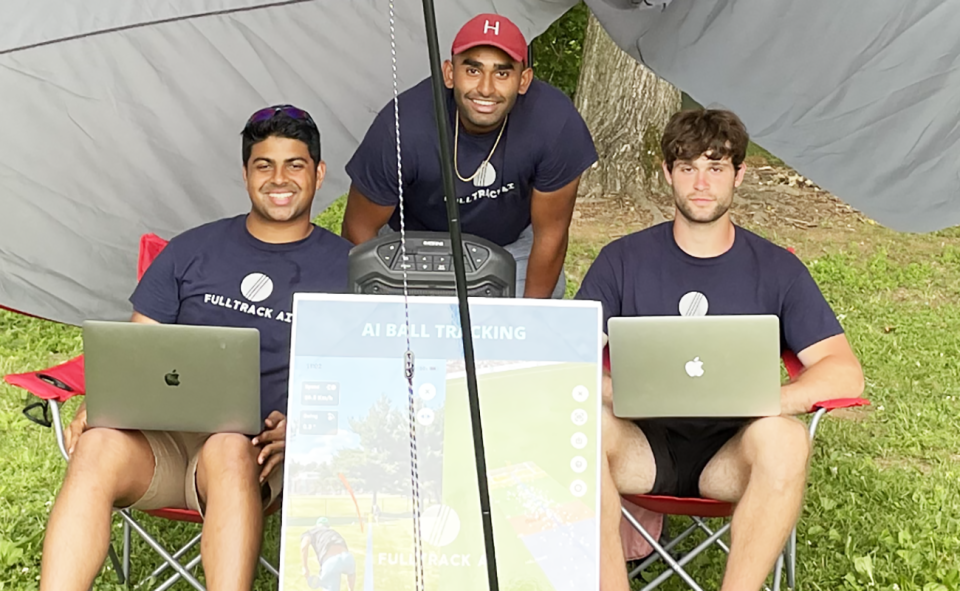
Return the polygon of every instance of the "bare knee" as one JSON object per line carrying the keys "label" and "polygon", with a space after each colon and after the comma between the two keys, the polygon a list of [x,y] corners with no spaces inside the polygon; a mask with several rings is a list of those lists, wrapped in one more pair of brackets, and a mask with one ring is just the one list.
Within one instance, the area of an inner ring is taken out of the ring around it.
{"label": "bare knee", "polygon": [[149,445],[139,432],[124,431],[106,428],[93,428],[81,434],[69,462],[69,466],[100,472],[113,473],[132,457],[136,457],[138,451],[144,448],[149,449]]}
{"label": "bare knee", "polygon": [[258,466],[256,459],[258,450],[247,437],[239,434],[229,433],[213,434],[205,443],[200,455],[198,468],[208,474],[212,483],[224,479],[257,480]]}
{"label": "bare knee", "polygon": [[153,454],[149,444],[141,433],[136,431],[125,431],[106,428],[93,428],[81,434],[69,462],[66,477],[69,482],[82,485],[94,484],[106,494],[113,495],[114,499],[131,494],[131,491],[139,491],[147,486],[153,473],[154,463]]}
{"label": "bare knee", "polygon": [[602,404],[601,423],[602,460],[606,462],[609,472],[619,492],[625,494],[645,494],[652,489],[656,474],[655,459],[644,434],[633,422],[615,416],[609,404]]}
{"label": "bare knee", "polygon": [[776,486],[786,488],[804,482],[811,450],[808,433],[803,423],[791,417],[768,417],[756,421],[743,433],[743,444],[746,457],[751,467],[751,476],[761,474]]}

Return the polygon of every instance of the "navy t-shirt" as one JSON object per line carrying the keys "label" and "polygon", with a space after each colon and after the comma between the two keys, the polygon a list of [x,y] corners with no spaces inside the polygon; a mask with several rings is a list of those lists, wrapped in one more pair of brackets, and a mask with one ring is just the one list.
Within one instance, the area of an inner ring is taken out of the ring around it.
{"label": "navy t-shirt", "polygon": [[[485,171],[470,183],[455,179],[463,231],[488,239],[502,246],[514,242],[531,222],[530,205],[532,191],[553,192],[572,182],[598,159],[589,130],[571,101],[557,89],[535,79],[525,95],[519,95],[510,113],[501,139]],[[431,81],[427,79],[399,96],[401,152],[404,184],[405,227],[410,230],[447,231],[448,226],[444,198]],[[380,206],[399,204],[394,110],[392,101],[378,114],[346,168],[353,183],[363,195]],[[457,158],[459,172],[465,179],[473,175],[488,156],[496,141],[501,128],[482,135],[470,135],[461,125]],[[444,94],[451,132],[449,145],[454,146],[456,106],[451,89]],[[392,229],[399,230],[399,207],[390,220]]]}
{"label": "navy t-shirt", "polygon": [[307,238],[293,243],[279,244],[265,243],[252,236],[246,228],[246,214],[209,223],[182,233],[171,240],[146,271],[130,299],[135,311],[160,323],[255,328],[260,331],[261,413],[264,420],[274,409],[286,414],[293,297],[294,292],[343,293],[347,288],[347,257],[351,246],[349,242],[322,228],[315,227]]}
{"label": "navy t-shirt", "polygon": [[616,316],[772,314],[780,318],[781,348],[797,353],[822,340],[843,333],[842,327],[803,262],[790,252],[740,227],[736,227],[734,244],[726,253],[714,258],[696,258],[686,253],[677,245],[673,235],[673,222],[666,222],[616,240],[603,248],[586,275],[576,298],[602,302],[605,332],[608,318]]}

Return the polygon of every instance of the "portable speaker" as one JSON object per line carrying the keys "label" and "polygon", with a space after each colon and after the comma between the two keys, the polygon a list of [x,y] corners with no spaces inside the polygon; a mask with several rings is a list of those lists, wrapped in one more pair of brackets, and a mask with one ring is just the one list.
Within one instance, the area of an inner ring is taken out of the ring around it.
{"label": "portable speaker", "polygon": [[[392,233],[355,246],[350,252],[348,280],[351,292],[360,294],[403,295],[403,270],[407,272],[408,294],[413,295],[456,296],[456,286],[452,260],[452,243],[449,233],[440,232],[406,231],[406,255],[401,255],[401,239],[399,233]],[[472,297],[515,297],[516,263],[512,255],[502,247],[477,236],[463,234],[464,253],[468,295]]]}

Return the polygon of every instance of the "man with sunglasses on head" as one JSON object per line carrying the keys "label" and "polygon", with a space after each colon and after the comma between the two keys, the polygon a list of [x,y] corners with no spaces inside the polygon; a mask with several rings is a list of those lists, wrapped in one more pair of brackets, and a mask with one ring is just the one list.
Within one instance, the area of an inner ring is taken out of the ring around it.
{"label": "man with sunglasses on head", "polygon": [[174,237],[147,270],[132,296],[133,322],[224,326],[256,328],[260,331],[262,432],[252,439],[235,433],[204,434],[128,431],[87,427],[85,410],[81,405],[65,436],[70,459],[65,481],[52,510],[44,542],[40,586],[41,590],[88,590],[107,556],[112,509],[130,507],[142,510],[177,508],[197,510],[205,517],[201,547],[207,589],[251,589],[260,551],[264,509],[280,495],[285,441],[288,364],[294,292],[345,292],[349,242],[311,223],[311,204],[326,172],[320,156],[320,132],[307,112],[287,104],[259,110],[249,119],[242,132],[243,177],[252,206],[249,213],[208,223]]}
{"label": "man with sunglasses on head", "polygon": [[[452,132],[456,195],[460,207],[462,230],[501,245],[517,260],[517,296],[542,298],[562,298],[565,285],[563,267],[572,215],[581,174],[598,159],[589,131],[571,101],[557,89],[535,78],[526,60],[527,44],[519,28],[504,16],[483,13],[466,23],[453,41],[452,58],[444,63],[445,105]],[[352,180],[341,234],[356,245],[374,238],[382,232],[400,230],[394,105],[390,103],[379,113],[345,170]],[[429,78],[399,96],[401,160],[404,184],[404,219],[406,230],[448,231],[431,82]]]}

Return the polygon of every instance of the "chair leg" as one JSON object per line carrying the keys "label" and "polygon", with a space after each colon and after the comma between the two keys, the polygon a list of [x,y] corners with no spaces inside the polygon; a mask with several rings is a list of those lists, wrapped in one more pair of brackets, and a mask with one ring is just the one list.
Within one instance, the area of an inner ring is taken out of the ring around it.
{"label": "chair leg", "polygon": [[[647,542],[661,557],[668,566],[689,586],[695,591],[702,591],[701,587],[685,572],[681,566],[636,520],[626,509],[621,508],[622,514],[634,528]],[[657,585],[648,585],[647,588],[651,589]]]}
{"label": "chair leg", "polygon": [[[198,534],[179,550],[171,556],[178,561],[184,555],[200,542],[203,534]],[[170,564],[165,562],[154,570],[147,578],[158,578],[166,569],[170,568]]]}
{"label": "chair leg", "polygon": [[130,575],[131,540],[130,529],[129,524],[123,519],[123,567],[123,573],[126,580],[129,581]]}
{"label": "chair leg", "polygon": [[262,556],[259,559],[260,564],[269,572],[275,577],[279,578],[279,572],[277,568],[276,568],[268,561]]}
{"label": "chair leg", "polygon": [[781,553],[776,562],[774,569],[774,580],[773,591],[780,591],[780,587],[784,566],[784,553]]}
{"label": "chair leg", "polygon": [[[663,558],[670,568],[662,573],[650,583],[644,587],[642,591],[648,591],[654,589],[675,574],[679,576],[693,589],[697,591],[703,591],[685,571],[682,567],[684,566],[706,549],[713,545],[716,541],[730,529],[730,523],[728,522],[678,561],[675,561],[671,558],[668,562],[666,556]],[[645,537],[649,544],[651,539],[648,533]]]}
{"label": "chair leg", "polygon": [[[628,574],[628,578],[633,579],[649,567],[656,561],[662,558],[657,552],[653,552]],[[660,542],[664,550],[668,552],[672,550],[677,545],[697,530],[697,526],[695,523],[675,538],[671,539],[667,543]]]}
{"label": "chair leg", "polygon": [[[713,536],[714,531],[707,526],[705,522],[701,518],[697,517],[690,518],[694,521],[696,526],[697,526],[709,536]],[[715,543],[719,547],[727,554],[731,553],[730,552],[730,548],[724,543],[722,539],[718,538]]]}
{"label": "chair leg", "polygon": [[142,539],[158,554],[178,573],[192,586],[198,591],[206,591],[203,585],[177,561],[151,536],[142,527],[139,523],[132,518],[127,510],[123,510],[118,513]]}
{"label": "chair leg", "polygon": [[796,591],[796,572],[797,534],[795,526],[788,540],[786,554],[786,571],[787,587],[792,590]]}
{"label": "chair leg", "polygon": [[[152,591],[165,591],[175,584],[183,577],[178,573],[175,573]],[[184,566],[185,570],[191,571],[200,563],[202,556],[199,554]]]}
{"label": "chair leg", "polygon": [[108,547],[108,556],[113,567],[117,574],[118,581],[120,585],[124,585],[127,581],[126,575],[120,560],[114,548],[112,542]]}

